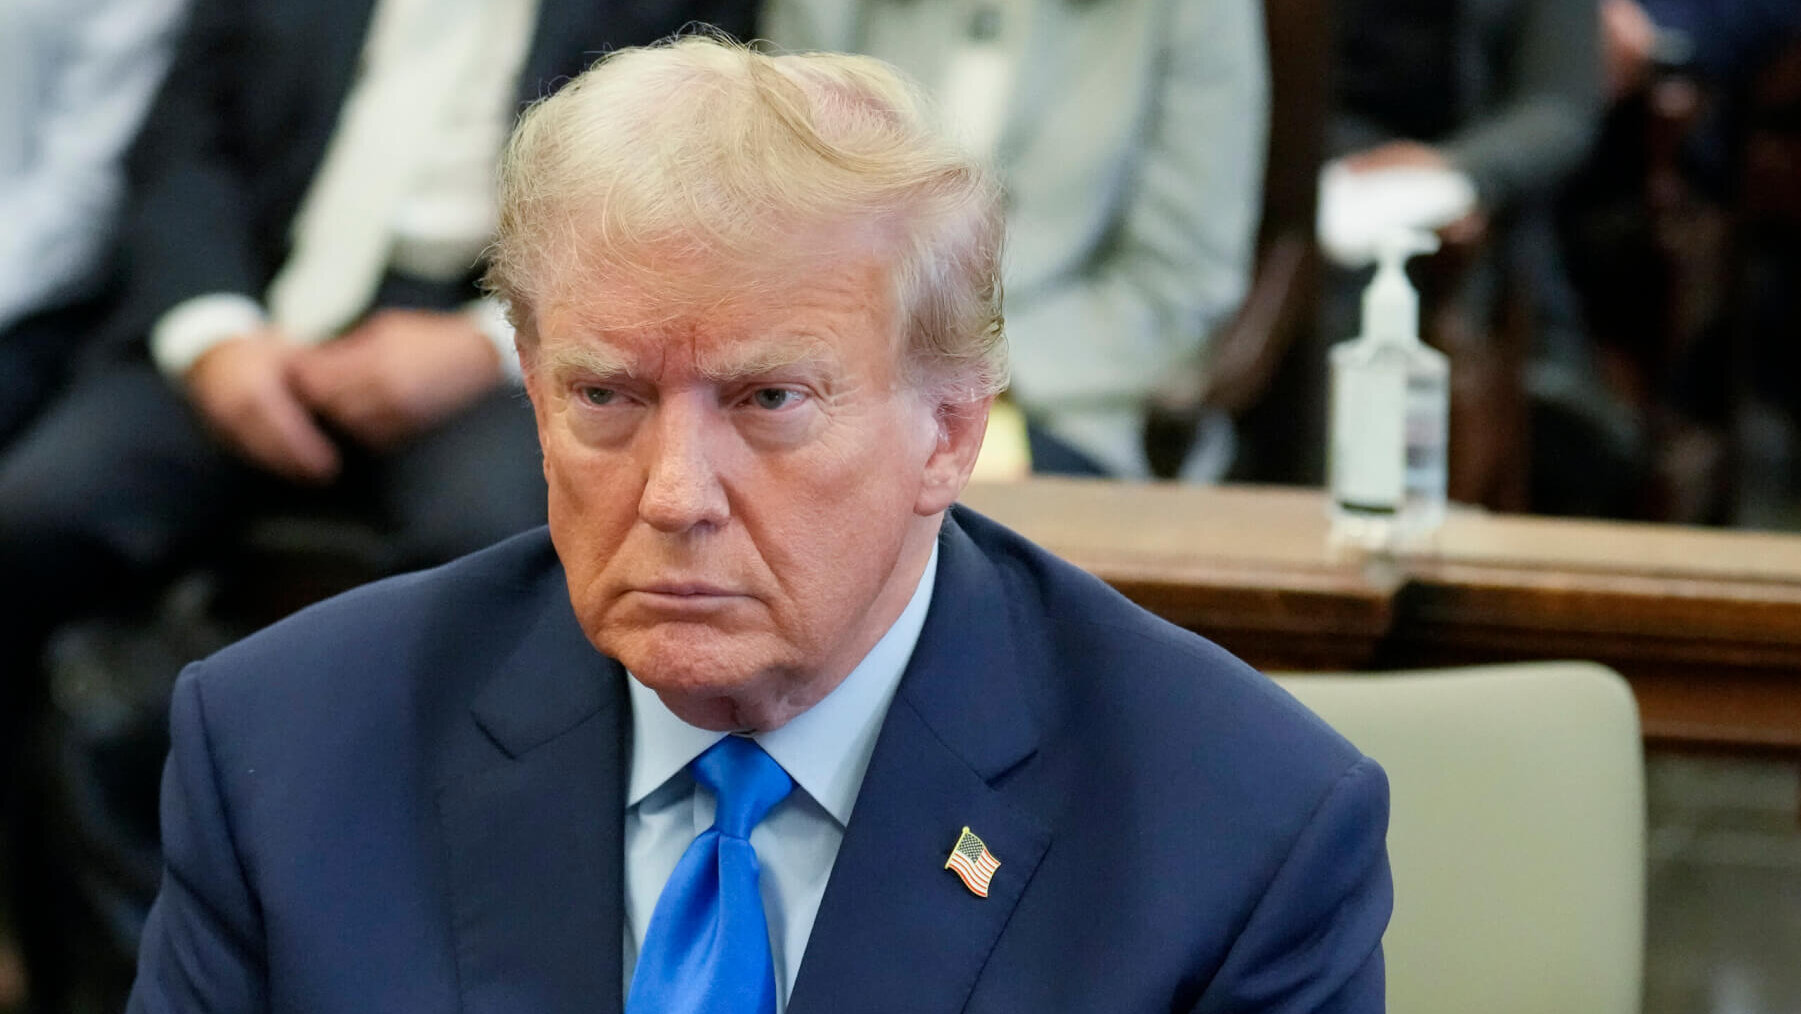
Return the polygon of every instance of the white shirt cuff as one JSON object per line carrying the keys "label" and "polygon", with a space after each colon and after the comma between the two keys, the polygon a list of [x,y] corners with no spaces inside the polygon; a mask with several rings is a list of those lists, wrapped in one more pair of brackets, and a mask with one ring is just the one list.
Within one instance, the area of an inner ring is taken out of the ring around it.
{"label": "white shirt cuff", "polygon": [[517,385],[523,383],[521,367],[515,341],[515,330],[507,317],[501,302],[491,296],[466,303],[463,311],[475,325],[493,344],[503,374],[509,382]]}
{"label": "white shirt cuff", "polygon": [[214,293],[187,299],[164,313],[153,326],[150,337],[151,356],[159,371],[172,382],[180,383],[194,363],[207,351],[229,339],[249,333],[267,325],[268,317],[261,305],[247,296],[233,293]]}

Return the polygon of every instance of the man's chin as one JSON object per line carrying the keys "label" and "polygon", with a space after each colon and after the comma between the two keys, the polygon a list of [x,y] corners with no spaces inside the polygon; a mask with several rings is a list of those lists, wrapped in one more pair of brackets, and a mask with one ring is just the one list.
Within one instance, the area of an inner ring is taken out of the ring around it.
{"label": "man's chin", "polygon": [[705,624],[667,622],[610,636],[604,632],[595,640],[601,650],[621,663],[645,686],[663,696],[694,698],[736,696],[767,680],[779,664],[758,637],[721,632]]}

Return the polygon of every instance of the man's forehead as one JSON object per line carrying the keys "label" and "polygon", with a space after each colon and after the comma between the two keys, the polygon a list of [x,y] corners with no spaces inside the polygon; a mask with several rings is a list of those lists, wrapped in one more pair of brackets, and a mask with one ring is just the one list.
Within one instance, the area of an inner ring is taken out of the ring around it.
{"label": "man's forehead", "polygon": [[669,321],[657,325],[553,328],[542,345],[543,365],[559,372],[578,372],[651,378],[673,369],[717,380],[756,375],[790,367],[807,366],[830,369],[842,363],[841,336],[831,328],[796,327],[760,329],[747,322],[719,322],[724,326],[708,327],[707,322]]}
{"label": "man's forehead", "polygon": [[668,276],[632,284],[621,278],[559,286],[561,298],[550,299],[537,314],[538,334],[547,360],[589,369],[605,366],[604,372],[646,375],[678,365],[707,375],[738,376],[807,363],[830,367],[869,350],[894,348],[895,329],[889,280],[879,264],[866,261],[832,265],[809,272],[746,279],[720,274],[721,288],[705,293]]}
{"label": "man's forehead", "polygon": [[639,330],[740,317],[765,317],[787,313],[804,315],[853,307],[886,309],[893,296],[892,260],[871,242],[853,246],[845,239],[863,234],[843,226],[823,239],[813,233],[774,229],[766,247],[736,251],[710,248],[698,239],[631,242],[611,247],[597,240],[572,239],[567,255],[547,259],[537,273],[541,288],[536,302],[557,306],[560,316],[576,319],[594,331]]}

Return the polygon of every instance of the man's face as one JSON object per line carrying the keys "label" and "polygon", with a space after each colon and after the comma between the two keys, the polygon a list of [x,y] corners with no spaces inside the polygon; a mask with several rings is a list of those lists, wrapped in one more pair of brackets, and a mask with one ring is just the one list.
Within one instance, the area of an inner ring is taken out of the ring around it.
{"label": "man's face", "polygon": [[[877,264],[839,263],[704,309],[656,313],[655,293],[604,284],[546,303],[535,313],[539,344],[526,369],[545,459],[552,538],[566,569],[574,611],[593,644],[625,665],[689,723],[717,729],[774,728],[818,701],[841,681],[901,612],[926,562],[941,512],[959,492],[981,437],[942,423],[942,412],[904,380],[885,273]],[[614,306],[650,307],[650,325],[612,326],[592,311]]]}

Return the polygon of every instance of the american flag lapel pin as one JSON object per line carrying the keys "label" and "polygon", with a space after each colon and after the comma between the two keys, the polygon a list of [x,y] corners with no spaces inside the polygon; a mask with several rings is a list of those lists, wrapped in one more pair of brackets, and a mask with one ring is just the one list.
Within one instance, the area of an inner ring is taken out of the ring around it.
{"label": "american flag lapel pin", "polygon": [[953,871],[973,894],[984,898],[988,897],[991,879],[1001,864],[988,849],[982,839],[972,832],[968,826],[964,826],[958,839],[947,859],[944,868]]}

